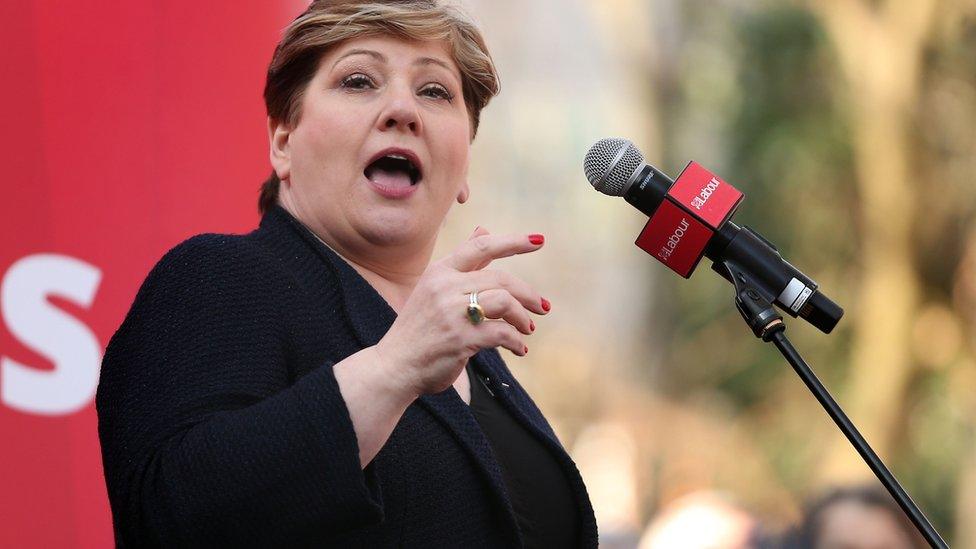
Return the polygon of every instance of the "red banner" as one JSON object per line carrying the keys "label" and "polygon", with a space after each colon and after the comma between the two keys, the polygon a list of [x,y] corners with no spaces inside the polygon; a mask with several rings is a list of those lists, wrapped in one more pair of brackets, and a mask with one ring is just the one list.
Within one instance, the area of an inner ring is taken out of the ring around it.
{"label": "red banner", "polygon": [[122,319],[147,271],[166,250],[193,234],[204,232],[244,232],[256,226],[257,189],[270,170],[262,93],[265,70],[282,29],[308,4],[303,1],[210,1],[44,2],[9,0],[0,3],[3,128],[0,141],[5,177],[0,209],[0,415],[2,490],[0,494],[0,547],[103,547],[112,545],[112,528],[98,445],[93,399],[103,350]]}

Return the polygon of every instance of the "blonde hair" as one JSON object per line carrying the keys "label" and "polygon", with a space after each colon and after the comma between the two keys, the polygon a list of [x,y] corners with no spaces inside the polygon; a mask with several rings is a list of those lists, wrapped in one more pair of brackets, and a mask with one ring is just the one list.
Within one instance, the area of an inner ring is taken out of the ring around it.
{"label": "blonde hair", "polygon": [[[445,41],[450,45],[453,59],[461,73],[462,93],[471,123],[471,139],[476,135],[482,110],[499,90],[499,83],[493,62],[481,33],[472,21],[458,9],[435,0],[390,0],[386,1],[340,0],[316,0],[289,25],[275,51],[267,73],[264,95],[268,116],[293,128],[300,121],[302,99],[308,84],[316,72],[321,58],[331,48],[349,39],[374,35],[390,35],[408,40]],[[276,203],[280,182],[273,171],[271,177],[262,185],[258,210],[263,213]]]}

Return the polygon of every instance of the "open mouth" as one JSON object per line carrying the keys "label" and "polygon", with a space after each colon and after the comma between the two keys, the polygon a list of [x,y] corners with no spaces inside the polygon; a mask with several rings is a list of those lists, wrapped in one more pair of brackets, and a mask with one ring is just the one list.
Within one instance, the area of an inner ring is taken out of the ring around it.
{"label": "open mouth", "polygon": [[395,153],[388,153],[369,163],[363,172],[367,179],[381,185],[389,187],[396,187],[410,185],[416,185],[422,178],[422,173],[416,162],[405,154]]}

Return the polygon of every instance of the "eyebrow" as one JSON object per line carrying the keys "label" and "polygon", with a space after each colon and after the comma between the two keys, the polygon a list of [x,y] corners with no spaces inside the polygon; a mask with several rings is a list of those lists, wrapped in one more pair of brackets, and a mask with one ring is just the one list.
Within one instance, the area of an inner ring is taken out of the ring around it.
{"label": "eyebrow", "polygon": [[443,61],[439,59],[428,57],[423,57],[418,59],[414,63],[414,65],[431,65],[431,64],[440,66],[452,73],[454,72],[452,68],[447,64]]}
{"label": "eyebrow", "polygon": [[[338,58],[333,65],[333,69],[341,60],[354,55],[367,55],[383,63],[387,62],[387,58],[379,52],[373,50],[363,49],[354,49],[347,52]],[[444,68],[453,74],[453,69],[445,62],[439,59],[431,57],[422,57],[414,61],[413,65],[417,66],[436,65]]]}
{"label": "eyebrow", "polygon": [[379,61],[383,62],[387,61],[386,57],[380,53],[372,50],[360,49],[353,49],[344,54],[337,59],[333,65],[333,68],[342,60],[348,57],[356,55],[367,55],[372,57]]}

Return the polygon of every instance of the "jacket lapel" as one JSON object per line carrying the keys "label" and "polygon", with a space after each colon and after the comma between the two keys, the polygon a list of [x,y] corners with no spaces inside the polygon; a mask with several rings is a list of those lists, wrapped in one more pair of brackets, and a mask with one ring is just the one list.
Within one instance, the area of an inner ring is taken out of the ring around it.
{"label": "jacket lapel", "polygon": [[513,509],[504,482],[500,468],[488,441],[469,408],[461,399],[453,387],[440,393],[421,396],[418,400],[419,404],[426,409],[452,432],[481,470],[496,499],[506,510],[511,526],[517,530]]}
{"label": "jacket lapel", "polygon": [[597,528],[593,510],[581,475],[576,465],[565,450],[541,412],[513,377],[496,349],[481,350],[476,356],[475,367],[494,380],[491,385],[496,397],[513,417],[529,432],[548,447],[560,465],[573,490],[581,522],[581,531],[584,538],[591,537],[595,541]]}
{"label": "jacket lapel", "polygon": [[513,377],[496,349],[484,349],[475,356],[475,367],[493,380],[491,387],[496,396],[513,417],[531,433],[546,444],[559,448],[560,453],[564,451],[563,447],[540,411]]}

